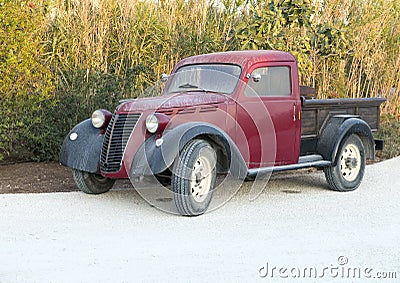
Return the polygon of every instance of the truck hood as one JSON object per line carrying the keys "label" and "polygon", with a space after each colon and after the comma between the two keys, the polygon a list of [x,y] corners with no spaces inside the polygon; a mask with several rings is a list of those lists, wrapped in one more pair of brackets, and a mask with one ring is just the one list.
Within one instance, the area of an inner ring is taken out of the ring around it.
{"label": "truck hood", "polygon": [[134,99],[126,101],[119,105],[116,110],[118,112],[140,112],[146,110],[153,110],[174,108],[178,108],[196,106],[202,105],[223,103],[227,101],[228,97],[226,94],[221,94],[206,92],[189,92],[181,93],[161,96],[149,98]]}

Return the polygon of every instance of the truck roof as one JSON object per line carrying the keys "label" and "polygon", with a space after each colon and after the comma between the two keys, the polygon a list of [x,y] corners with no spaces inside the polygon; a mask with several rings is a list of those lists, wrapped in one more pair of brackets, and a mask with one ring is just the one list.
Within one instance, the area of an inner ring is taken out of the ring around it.
{"label": "truck roof", "polygon": [[243,51],[234,51],[222,52],[200,55],[189,57],[180,61],[175,67],[174,71],[184,65],[198,64],[207,63],[224,63],[240,65],[244,68],[259,62],[292,62],[296,61],[295,57],[291,54],[287,52],[272,50],[245,50]]}

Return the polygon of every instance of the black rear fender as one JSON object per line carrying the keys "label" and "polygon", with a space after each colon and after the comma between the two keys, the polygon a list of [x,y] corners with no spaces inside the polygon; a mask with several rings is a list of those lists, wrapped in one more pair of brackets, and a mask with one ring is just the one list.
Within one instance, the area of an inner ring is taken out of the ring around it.
{"label": "black rear fender", "polygon": [[317,145],[317,153],[323,156],[324,159],[331,161],[336,165],[339,157],[338,154],[341,150],[342,141],[351,135],[354,134],[358,135],[362,141],[367,159],[375,159],[375,142],[370,128],[368,124],[357,116],[347,115],[339,115],[331,118],[321,135]]}

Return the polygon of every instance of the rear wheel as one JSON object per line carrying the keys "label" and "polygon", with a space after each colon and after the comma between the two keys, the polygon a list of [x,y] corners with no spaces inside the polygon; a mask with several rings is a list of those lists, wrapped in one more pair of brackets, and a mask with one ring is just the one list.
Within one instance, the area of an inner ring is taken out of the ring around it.
{"label": "rear wheel", "polygon": [[88,194],[99,194],[107,192],[111,189],[115,182],[115,180],[104,177],[101,175],[82,171],[74,169],[72,169],[73,178],[76,184],[80,190]]}
{"label": "rear wheel", "polygon": [[210,203],[215,185],[216,179],[216,153],[209,143],[203,140],[193,140],[186,145],[177,159],[174,164],[172,179],[172,187],[175,204],[180,214],[184,215],[193,216],[203,214],[207,209]]}
{"label": "rear wheel", "polygon": [[324,168],[324,172],[326,177],[327,182],[332,190],[341,191],[350,191],[354,190],[358,188],[363,178],[365,167],[365,150],[361,140],[357,135],[353,134],[343,141],[341,145],[340,151],[340,155],[336,166],[333,166]]}

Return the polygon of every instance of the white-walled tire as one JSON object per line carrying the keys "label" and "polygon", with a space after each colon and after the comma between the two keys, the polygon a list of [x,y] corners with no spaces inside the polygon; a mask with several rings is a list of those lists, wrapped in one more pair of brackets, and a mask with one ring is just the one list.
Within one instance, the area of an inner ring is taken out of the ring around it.
{"label": "white-walled tire", "polygon": [[98,174],[90,173],[74,169],[72,169],[73,178],[78,188],[82,191],[88,194],[101,194],[107,192],[111,189],[115,182],[115,180],[104,177]]}
{"label": "white-walled tire", "polygon": [[342,143],[339,149],[339,158],[336,166],[332,166],[324,168],[325,176],[330,188],[337,191],[352,191],[358,188],[363,178],[366,162],[364,146],[360,138],[357,135],[353,134],[346,138]]}
{"label": "white-walled tire", "polygon": [[202,214],[206,211],[210,203],[215,185],[216,177],[216,163],[217,159],[215,151],[209,143],[203,140],[193,140],[185,146],[176,160],[173,167],[173,173],[171,182],[174,202],[180,215],[194,216]]}

